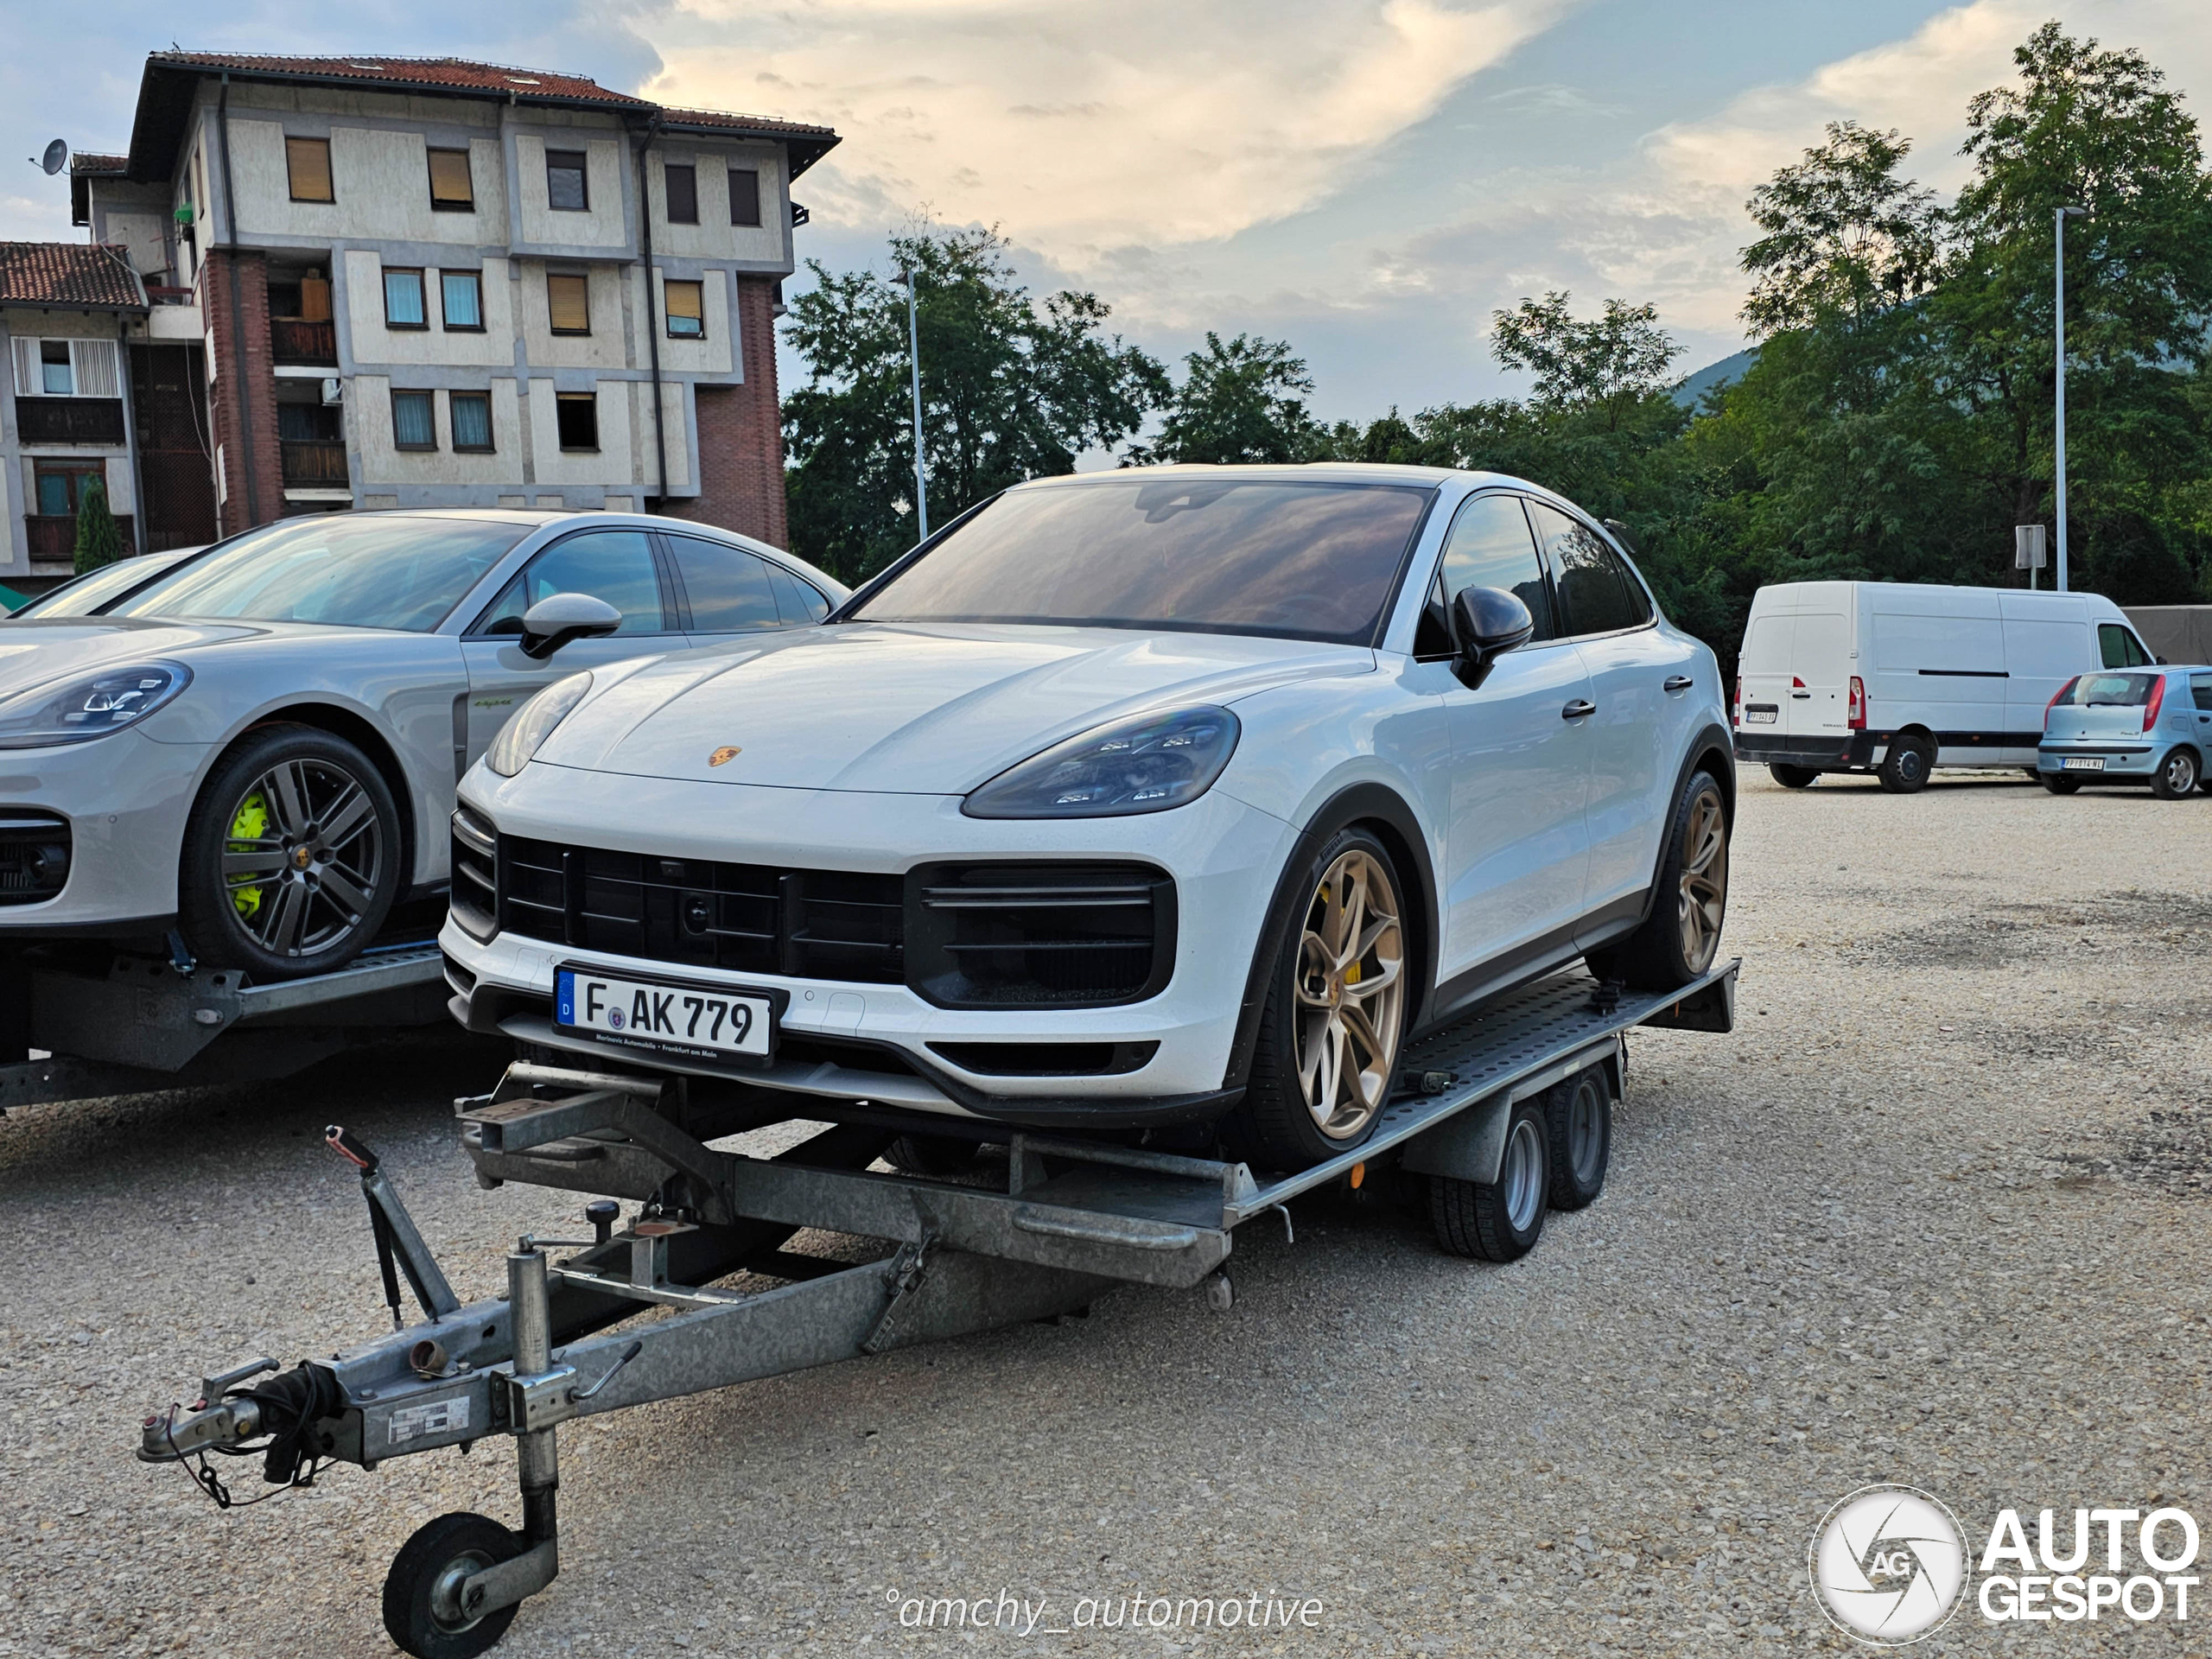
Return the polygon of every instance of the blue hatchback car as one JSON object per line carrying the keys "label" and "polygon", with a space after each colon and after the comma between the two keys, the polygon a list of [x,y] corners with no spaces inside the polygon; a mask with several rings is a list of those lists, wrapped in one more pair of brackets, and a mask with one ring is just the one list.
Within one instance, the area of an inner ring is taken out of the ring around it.
{"label": "blue hatchback car", "polygon": [[2053,793],[2071,794],[2087,782],[2147,783],[2159,798],[2176,799],[2212,786],[2206,772],[2207,757],[2212,755],[2212,668],[2159,666],[2083,674],[2066,682],[2047,707],[2044,733],[2038,751],[2038,776]]}

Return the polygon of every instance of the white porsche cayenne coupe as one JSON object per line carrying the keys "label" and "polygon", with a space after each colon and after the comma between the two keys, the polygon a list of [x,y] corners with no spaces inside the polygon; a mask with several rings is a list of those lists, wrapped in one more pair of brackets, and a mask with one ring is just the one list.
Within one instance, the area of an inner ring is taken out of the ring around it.
{"label": "white porsche cayenne coupe", "polygon": [[1565,499],[1511,478],[1424,468],[1329,466],[1152,468],[1037,481],[1008,491],[949,524],[813,627],[565,677],[523,708],[462,783],[453,826],[454,903],[442,937],[461,1018],[530,1043],[747,1084],[824,1116],[841,1101],[1063,1130],[1207,1125],[1263,1166],[1300,1168],[1355,1146],[1371,1131],[1406,1041],[1503,988],[1586,957],[1604,976],[1663,987],[1688,982],[1713,962],[1724,914],[1734,779],[1722,687],[1713,652],[1669,624],[1615,540]]}

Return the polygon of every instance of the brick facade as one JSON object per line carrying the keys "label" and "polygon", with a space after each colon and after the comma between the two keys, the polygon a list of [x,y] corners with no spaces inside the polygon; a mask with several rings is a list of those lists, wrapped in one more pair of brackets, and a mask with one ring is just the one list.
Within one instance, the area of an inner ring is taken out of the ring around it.
{"label": "brick facade", "polygon": [[[267,257],[259,252],[210,250],[200,274],[199,295],[212,338],[210,416],[224,466],[219,512],[222,533],[227,536],[283,516],[285,512],[268,303]],[[245,351],[242,388],[235,340],[242,339]],[[232,315],[233,270],[238,309]],[[241,402],[250,410],[250,418],[241,422]]]}
{"label": "brick facade", "polygon": [[671,516],[719,525],[784,548],[788,539],[772,308],[776,285],[769,280],[738,279],[737,326],[745,378],[739,385],[695,387],[701,492],[696,498],[670,499],[664,508]]}

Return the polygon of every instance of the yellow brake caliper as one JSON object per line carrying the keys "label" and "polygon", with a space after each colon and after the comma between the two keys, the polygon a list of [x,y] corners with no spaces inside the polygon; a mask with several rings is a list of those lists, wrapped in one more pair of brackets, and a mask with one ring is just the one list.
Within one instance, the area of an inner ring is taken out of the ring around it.
{"label": "yellow brake caliper", "polygon": [[[268,804],[261,791],[251,792],[241,803],[229,829],[232,839],[227,849],[236,854],[255,851],[253,843],[265,838],[269,825]],[[249,918],[256,915],[263,901],[264,887],[257,883],[232,887],[231,900],[240,918]]]}

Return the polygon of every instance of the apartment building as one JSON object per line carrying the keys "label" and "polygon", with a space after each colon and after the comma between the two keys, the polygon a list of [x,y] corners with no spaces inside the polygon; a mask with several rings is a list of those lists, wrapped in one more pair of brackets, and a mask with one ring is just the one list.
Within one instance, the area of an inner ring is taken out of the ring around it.
{"label": "apartment building", "polygon": [[[639,508],[722,524],[779,544],[786,537],[772,327],[804,210],[791,200],[791,182],[838,142],[830,129],[766,118],[664,107],[574,76],[446,59],[269,57],[170,51],[149,56],[126,156],[78,156],[71,174],[73,214],[104,257],[125,263],[143,289],[142,310],[120,326],[141,380],[205,389],[200,404],[207,536],[307,511],[445,505]],[[174,423],[163,423],[162,477],[185,465]]]}

